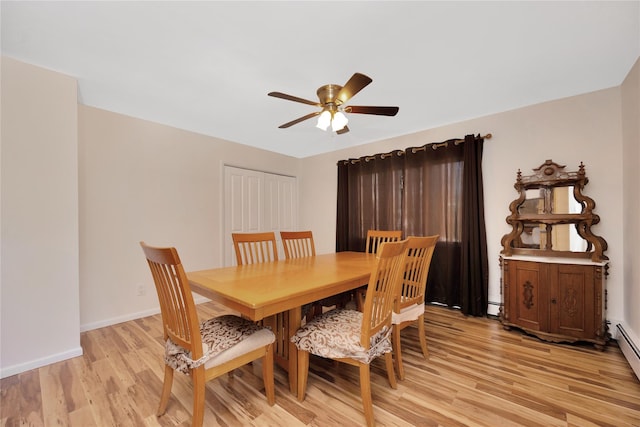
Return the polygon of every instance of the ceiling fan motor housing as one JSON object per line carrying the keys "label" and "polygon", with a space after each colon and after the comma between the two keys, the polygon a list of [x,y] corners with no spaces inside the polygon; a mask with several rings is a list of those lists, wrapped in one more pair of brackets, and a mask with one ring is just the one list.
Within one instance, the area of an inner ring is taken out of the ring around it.
{"label": "ceiling fan motor housing", "polygon": [[317,95],[321,104],[325,107],[329,107],[332,105],[339,106],[342,102],[336,97],[342,88],[342,86],[333,84],[328,84],[320,87],[317,91]]}

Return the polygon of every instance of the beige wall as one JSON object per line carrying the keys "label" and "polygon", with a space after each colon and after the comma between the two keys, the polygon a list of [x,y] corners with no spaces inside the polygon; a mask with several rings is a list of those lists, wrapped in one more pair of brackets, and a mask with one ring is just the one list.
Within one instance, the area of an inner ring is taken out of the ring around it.
{"label": "beige wall", "polygon": [[[298,159],[90,107],[79,105],[79,133],[80,269],[81,325],[84,330],[138,317],[158,310],[158,304],[150,274],[139,245],[141,239],[152,245],[169,245],[177,248],[187,269],[198,269],[223,265],[222,258],[222,181],[224,164],[289,175],[298,175]],[[139,284],[145,288],[145,295],[136,295]]]}
{"label": "beige wall", "polygon": [[3,57],[1,67],[2,106],[1,129],[1,210],[0,347],[0,376],[6,376],[82,354],[79,332],[78,232],[77,92],[76,81],[69,77],[28,65]]}
{"label": "beige wall", "polygon": [[[301,160],[304,182],[300,187],[302,218],[308,227],[318,232],[317,244],[324,250],[332,250],[335,242],[336,182],[336,164],[338,160],[411,147],[477,133],[491,133],[493,137],[485,142],[483,161],[485,206],[490,271],[489,290],[490,312],[496,314],[500,300],[500,275],[498,259],[501,248],[500,241],[502,236],[511,230],[504,219],[509,214],[508,205],[517,195],[513,187],[518,169],[527,174],[548,159],[567,166],[569,170],[576,170],[583,161],[590,181],[584,192],[596,201],[596,210],[602,221],[592,231],[608,240],[609,249],[606,253],[611,259],[610,275],[608,280],[609,300],[608,318],[614,321],[622,319],[624,295],[623,280],[624,265],[622,220],[623,216],[622,173],[622,152],[620,88],[612,88],[596,92],[527,107],[362,146],[312,157]],[[308,195],[313,193],[313,202]]]}
{"label": "beige wall", "polygon": [[640,151],[640,58],[635,64],[622,85],[622,123],[623,145],[623,169],[624,173],[623,190],[623,196],[625,205],[622,229],[624,230],[624,240],[623,249],[625,266],[624,289],[624,312],[625,330],[633,336],[634,342],[640,346],[640,286],[640,252],[637,244],[640,240],[640,222],[638,218],[638,212],[640,212]]}

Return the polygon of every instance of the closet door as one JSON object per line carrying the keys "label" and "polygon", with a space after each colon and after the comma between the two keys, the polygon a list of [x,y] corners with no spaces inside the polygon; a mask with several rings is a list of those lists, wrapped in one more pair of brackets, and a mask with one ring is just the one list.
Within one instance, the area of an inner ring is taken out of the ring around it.
{"label": "closet door", "polygon": [[[297,225],[297,178],[293,177],[240,168],[225,166],[224,175],[224,215],[225,265],[235,265],[235,256],[231,237],[231,233],[274,231],[279,242],[279,230],[295,230]],[[282,244],[278,243],[279,258],[283,257]]]}
{"label": "closet door", "polygon": [[278,232],[281,230],[295,230],[297,222],[297,181],[295,177],[270,174],[264,174],[265,181],[264,224],[266,231],[271,231]]}

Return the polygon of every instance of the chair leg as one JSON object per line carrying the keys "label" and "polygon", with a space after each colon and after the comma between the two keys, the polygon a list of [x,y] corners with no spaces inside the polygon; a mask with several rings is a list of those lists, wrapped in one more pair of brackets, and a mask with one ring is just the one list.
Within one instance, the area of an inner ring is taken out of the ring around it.
{"label": "chair leg", "polygon": [[391,352],[384,354],[386,367],[389,382],[392,389],[397,389],[397,385],[393,364],[393,359],[392,354]]}
{"label": "chair leg", "polygon": [[157,412],[157,416],[161,416],[165,413],[169,398],[170,398],[173,379],[174,370],[169,366],[165,365],[164,379],[160,402],[159,407]]}
{"label": "chair leg", "polygon": [[374,417],[372,401],[370,379],[370,368],[369,364],[361,363],[359,367],[360,375],[360,380],[361,396],[363,404],[365,418],[368,427],[375,426]]}
{"label": "chair leg", "polygon": [[356,304],[357,310],[362,312],[363,311],[366,294],[366,287],[362,287],[355,290]]}
{"label": "chair leg", "polygon": [[313,312],[313,317],[319,316],[319,315],[323,314],[323,308],[322,304],[318,303],[316,304],[315,304]]}
{"label": "chair leg", "polygon": [[429,355],[428,347],[427,347],[425,330],[424,319],[424,314],[418,318],[418,334],[423,354],[425,359],[427,359]]}
{"label": "chair leg", "polygon": [[306,391],[308,375],[309,365],[309,352],[301,350],[297,350],[298,357],[298,384],[297,391],[298,399],[301,403],[304,400]]}
{"label": "chair leg", "polygon": [[204,365],[192,370],[193,392],[193,404],[192,423],[192,427],[199,427],[203,426],[204,412],[205,384]]}
{"label": "chair leg", "polygon": [[273,407],[275,401],[274,371],[274,360],[273,343],[267,346],[265,355],[262,362],[263,378],[268,404]]}
{"label": "chair leg", "polygon": [[395,360],[395,366],[400,380],[404,380],[404,370],[402,361],[401,346],[401,328],[399,324],[394,324],[392,331],[392,341],[393,353]]}
{"label": "chair leg", "polygon": [[318,302],[314,302],[309,309],[305,316],[305,323],[309,323],[314,318],[319,315],[322,314],[322,305]]}

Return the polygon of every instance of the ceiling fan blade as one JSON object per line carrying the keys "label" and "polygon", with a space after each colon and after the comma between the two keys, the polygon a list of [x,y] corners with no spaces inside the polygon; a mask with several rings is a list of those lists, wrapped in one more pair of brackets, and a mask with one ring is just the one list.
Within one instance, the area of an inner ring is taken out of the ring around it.
{"label": "ceiling fan blade", "polygon": [[338,100],[343,104],[345,103],[356,94],[365,87],[372,82],[372,79],[365,75],[360,73],[355,73],[349,80],[342,88],[336,96],[336,100]]}
{"label": "ceiling fan blade", "polygon": [[390,116],[394,116],[399,112],[399,107],[383,106],[349,106],[344,108],[345,113],[349,113],[368,114]]}
{"label": "ceiling fan blade", "polygon": [[316,101],[312,101],[305,99],[286,94],[279,92],[271,92],[267,94],[269,96],[302,103],[314,106],[321,107],[322,105]]}
{"label": "ceiling fan blade", "polygon": [[318,111],[306,115],[284,124],[278,127],[281,128],[287,128],[303,121],[314,117],[320,115],[322,111]]}
{"label": "ceiling fan blade", "polygon": [[345,125],[345,127],[335,132],[339,135],[349,132],[349,130],[348,126]]}

